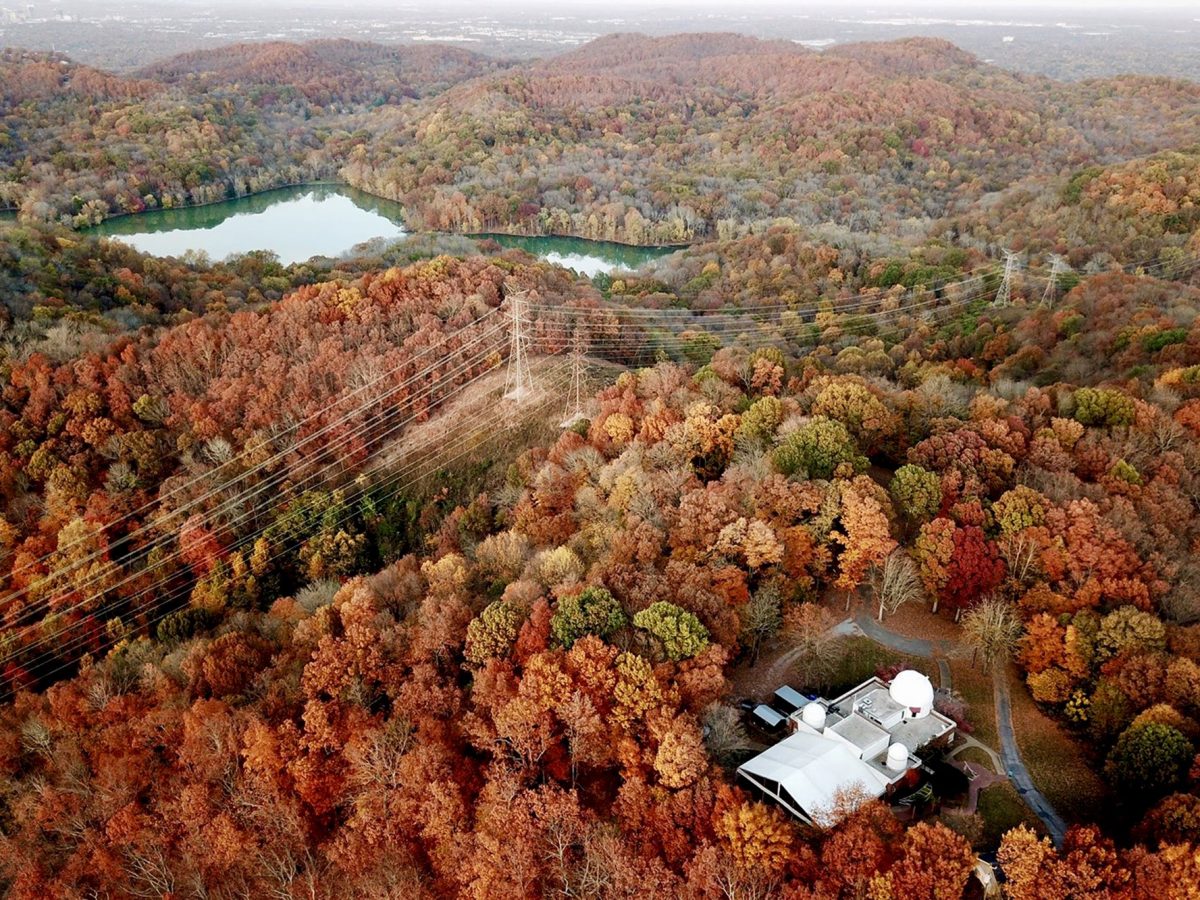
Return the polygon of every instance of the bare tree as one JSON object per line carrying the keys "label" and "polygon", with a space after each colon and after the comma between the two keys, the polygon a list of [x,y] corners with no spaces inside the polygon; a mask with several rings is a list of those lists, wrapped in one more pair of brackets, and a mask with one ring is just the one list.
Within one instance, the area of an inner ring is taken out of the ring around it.
{"label": "bare tree", "polygon": [[715,701],[704,710],[703,722],[705,746],[712,757],[723,764],[728,764],[738,759],[740,755],[750,749],[750,744],[737,712],[734,708]]}
{"label": "bare tree", "polygon": [[845,647],[843,637],[832,630],[838,621],[828,609],[813,603],[802,603],[788,612],[784,620],[784,635],[791,648],[785,656],[796,668],[799,679],[805,685],[824,687],[844,655]]}
{"label": "bare tree", "polygon": [[743,609],[741,618],[742,626],[739,642],[751,651],[751,659],[756,662],[763,644],[778,632],[782,624],[782,600],[779,590],[774,584],[769,583],[759,586]]}
{"label": "bare tree", "polygon": [[885,614],[894,614],[903,604],[922,599],[923,589],[917,566],[904,550],[898,548],[889,554],[882,565],[873,566],[870,575],[870,583],[873,594],[878,605],[878,618],[881,622]]}
{"label": "bare tree", "polygon": [[973,660],[978,657],[982,658],[985,669],[990,670],[998,663],[1002,663],[1011,658],[1022,633],[1022,623],[1011,603],[995,597],[989,597],[967,612],[962,618],[963,640],[973,651]]}

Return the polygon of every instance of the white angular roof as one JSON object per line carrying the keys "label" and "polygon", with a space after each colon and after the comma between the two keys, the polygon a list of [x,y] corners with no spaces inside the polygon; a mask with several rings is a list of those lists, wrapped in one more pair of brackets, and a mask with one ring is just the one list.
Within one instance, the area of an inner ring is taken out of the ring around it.
{"label": "white angular roof", "polygon": [[859,788],[865,797],[879,797],[885,793],[890,779],[857,756],[849,746],[819,734],[799,730],[738,767],[739,773],[753,781],[762,779],[779,784],[800,808],[798,812],[820,825],[833,824],[825,820],[833,809],[839,792],[852,788]]}

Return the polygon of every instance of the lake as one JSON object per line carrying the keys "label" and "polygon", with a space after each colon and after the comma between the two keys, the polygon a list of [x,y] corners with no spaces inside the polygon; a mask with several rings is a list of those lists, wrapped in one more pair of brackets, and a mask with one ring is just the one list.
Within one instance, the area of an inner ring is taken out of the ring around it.
{"label": "lake", "polygon": [[[281,189],[206,206],[152,211],[108,220],[90,231],[123,240],[143,252],[161,256],[178,256],[188,251],[202,251],[215,260],[254,249],[274,252],[284,264],[304,261],[316,255],[337,256],[368,240],[400,238],[405,234],[401,204],[377,198],[344,185],[310,185]],[[532,237],[501,235],[476,235],[491,238],[506,247],[517,247],[548,261],[590,276],[618,269],[634,269],[679,248],[639,247],[567,237]]]}

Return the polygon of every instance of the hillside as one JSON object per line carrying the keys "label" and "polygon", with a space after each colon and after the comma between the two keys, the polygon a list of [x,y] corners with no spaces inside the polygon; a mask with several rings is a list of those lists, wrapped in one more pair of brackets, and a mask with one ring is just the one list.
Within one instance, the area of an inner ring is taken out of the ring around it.
{"label": "hillside", "polygon": [[112,75],[72,63],[58,55],[5,50],[0,57],[0,206],[18,209],[23,218],[82,227],[116,214],[218,201],[284,185],[334,177],[343,160],[362,138],[369,112],[411,103],[459,81],[502,68],[501,63],[458,49],[433,45],[402,49],[345,40],[292,44],[252,44],[192,53],[151,66],[134,76]]}
{"label": "hillside", "polygon": [[[521,65],[448,48],[335,41],[249,43],[185,54],[118,77],[49,53],[0,52],[0,203],[20,211],[0,222],[0,897],[546,900],[974,900],[980,860],[997,864],[1003,900],[1192,900],[1200,880],[1200,84],[1135,76],[1067,83],[1005,71],[937,39],[810,48],[733,34],[615,35]],[[403,203],[411,235],[289,265],[252,246],[216,264],[201,252],[158,258],[82,229],[111,215],[210,202],[315,178],[338,178]],[[752,786],[738,767],[781,740],[752,712],[784,683],[811,698],[838,698],[871,678],[920,685],[920,696],[887,694],[904,731],[837,745],[849,699],[802,711],[824,751],[890,773],[788,812],[783,777]],[[687,243],[637,269],[583,277],[480,232],[569,234],[636,243]]]}
{"label": "hillside", "polygon": [[342,174],[353,184],[406,203],[414,227],[475,231],[554,232],[634,242],[666,242],[739,233],[781,219],[809,227],[826,223],[863,232],[904,236],[1031,176],[1064,174],[1091,164],[1109,164],[1191,141],[1200,111],[1200,86],[1160,79],[1117,79],[1067,84],[990,67],[945,42],[922,39],[843,47],[824,52],[727,35],[656,38],[618,34],[555,58],[465,83],[400,117],[400,124],[352,155]]}
{"label": "hillside", "polygon": [[210,89],[235,86],[250,90],[260,99],[264,88],[282,89],[283,97],[296,92],[315,103],[390,103],[438,92],[454,84],[500,69],[503,64],[487,57],[457,48],[427,45],[396,47],[342,39],[313,41],[305,44],[278,42],[238,44],[191,52],[152,64],[138,71],[137,76],[153,82],[184,85],[190,89]]}

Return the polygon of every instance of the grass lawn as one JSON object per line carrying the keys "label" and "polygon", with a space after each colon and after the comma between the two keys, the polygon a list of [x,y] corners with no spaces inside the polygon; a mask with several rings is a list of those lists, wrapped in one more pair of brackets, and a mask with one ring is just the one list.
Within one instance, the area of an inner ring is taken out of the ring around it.
{"label": "grass lawn", "polygon": [[1052,719],[1039,710],[1022,682],[1013,677],[1011,687],[1014,728],[1022,757],[1036,785],[1060,814],[1069,822],[1097,822],[1107,825],[1113,812],[1113,804],[1107,784],[1099,774],[1096,761],[1089,759],[1084,747]]}
{"label": "grass lawn", "polygon": [[849,636],[844,639],[845,654],[829,677],[830,688],[828,696],[836,696],[874,676],[877,669],[899,663],[924,671],[930,668],[929,661],[916,659],[889,649],[864,636]]}
{"label": "grass lawn", "polygon": [[964,763],[969,763],[978,770],[981,768],[985,771],[990,772],[994,771],[994,767],[990,756],[982,750],[976,747],[969,747],[955,755],[954,761]]}
{"label": "grass lawn", "polygon": [[1005,832],[1023,823],[1028,825],[1039,833],[1044,833],[1044,828],[1038,818],[1029,808],[1012,785],[1007,782],[1001,782],[984,789],[978,796],[977,812],[985,823],[984,846],[996,847]]}
{"label": "grass lawn", "polygon": [[972,729],[971,736],[995,750],[999,751],[999,740],[996,724],[993,688],[991,676],[980,669],[972,667],[968,659],[951,659],[950,664],[954,690],[965,700],[969,707],[967,717]]}

